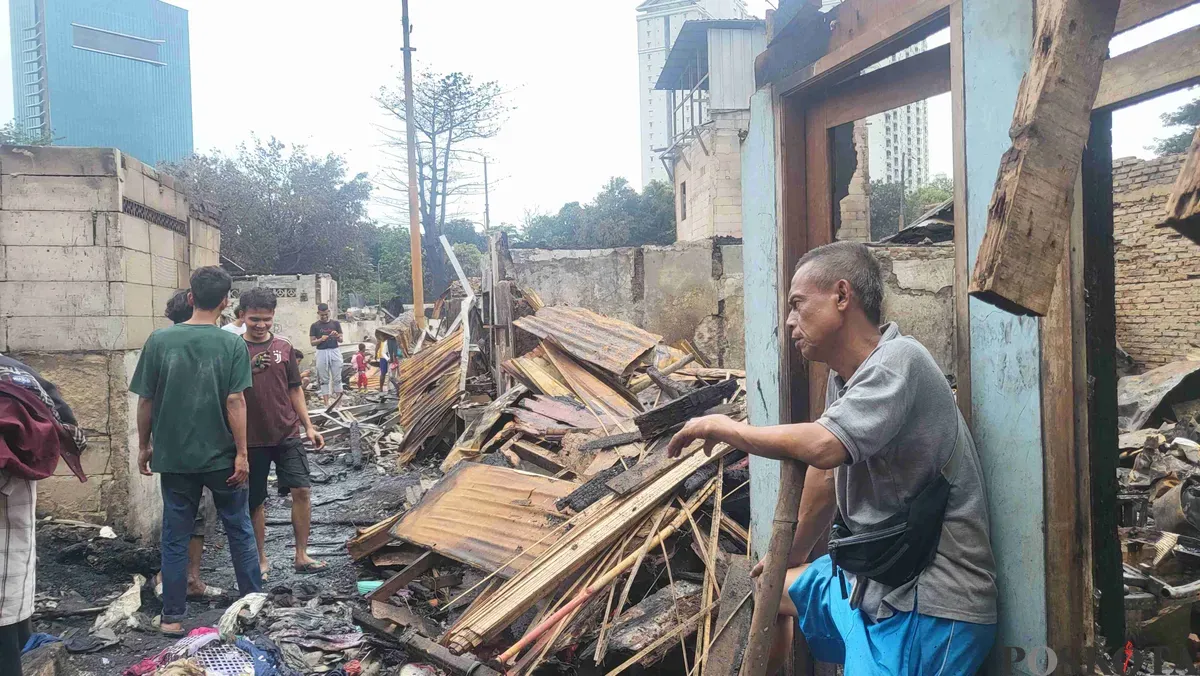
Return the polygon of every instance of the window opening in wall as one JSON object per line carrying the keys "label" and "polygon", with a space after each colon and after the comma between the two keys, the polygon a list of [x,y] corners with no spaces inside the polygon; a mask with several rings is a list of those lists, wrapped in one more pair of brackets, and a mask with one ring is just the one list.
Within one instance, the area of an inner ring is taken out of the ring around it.
{"label": "window opening in wall", "polygon": [[830,130],[833,159],[833,222],[835,239],[902,244],[950,244],[953,239],[953,167],[950,96],[942,94],[838,126]]}
{"label": "window opening in wall", "polygon": [[685,181],[680,183],[680,220],[686,220],[687,216],[687,183]]}

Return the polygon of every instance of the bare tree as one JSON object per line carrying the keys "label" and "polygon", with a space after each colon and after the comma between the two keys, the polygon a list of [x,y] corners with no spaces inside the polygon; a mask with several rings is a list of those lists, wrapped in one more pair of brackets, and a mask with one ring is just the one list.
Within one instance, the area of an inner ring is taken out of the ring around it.
{"label": "bare tree", "polygon": [[[438,240],[446,222],[448,209],[458,198],[475,192],[480,188],[473,175],[459,169],[461,151],[466,151],[472,143],[496,136],[509,111],[499,84],[493,81],[476,84],[471,76],[458,72],[444,75],[425,70],[414,79],[414,123],[417,135],[417,179],[425,261],[434,290],[444,289],[449,282],[448,262]],[[386,147],[396,163],[384,170],[384,186],[406,194],[408,186],[406,156],[404,89],[402,75],[395,84],[381,88],[376,100],[385,111],[402,124],[398,129],[384,129]],[[407,200],[393,199],[385,202],[407,211]]]}

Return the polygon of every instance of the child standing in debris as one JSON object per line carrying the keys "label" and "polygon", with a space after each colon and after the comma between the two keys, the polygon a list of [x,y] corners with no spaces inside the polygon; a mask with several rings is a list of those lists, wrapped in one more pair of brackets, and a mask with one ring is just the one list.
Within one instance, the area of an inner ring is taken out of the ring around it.
{"label": "child standing in debris", "polygon": [[324,441],[311,422],[302,388],[298,354],[287,339],[272,333],[277,298],[267,289],[251,289],[241,296],[241,306],[246,309],[245,318],[247,331],[244,335],[250,357],[254,385],[246,393],[248,420],[248,444],[250,448],[250,492],[249,503],[258,548],[260,568],[265,571],[270,568],[265,551],[265,504],[271,463],[275,464],[278,486],[291,495],[295,550],[294,567],[297,572],[316,572],[326,568],[328,564],[311,559],[307,553],[311,516],[309,463],[300,432],[318,449],[323,448]]}
{"label": "child standing in debris", "polygon": [[197,269],[192,275],[189,298],[194,314],[186,322],[155,331],[146,341],[129,389],[138,396],[139,471],[144,475],[160,474],[163,502],[162,549],[163,609],[160,630],[168,636],[182,636],[186,608],[188,547],[204,486],[210,490],[229,540],[229,550],[241,595],[261,591],[261,577],[249,515],[247,482],[249,474],[244,391],[252,385],[249,357],[244,340],[216,327],[216,320],[227,303],[232,278],[220,267],[210,266]]}
{"label": "child standing in debris", "polygon": [[323,404],[328,406],[333,395],[342,393],[342,369],[343,361],[339,347],[342,336],[342,328],[339,321],[331,320],[331,314],[327,304],[321,302],[317,307],[319,320],[310,326],[310,344],[316,348],[317,375]]}
{"label": "child standing in debris", "polygon": [[358,351],[353,357],[352,362],[357,374],[357,385],[359,389],[367,389],[368,385],[367,370],[367,362],[366,347],[365,343],[360,343],[358,347]]}

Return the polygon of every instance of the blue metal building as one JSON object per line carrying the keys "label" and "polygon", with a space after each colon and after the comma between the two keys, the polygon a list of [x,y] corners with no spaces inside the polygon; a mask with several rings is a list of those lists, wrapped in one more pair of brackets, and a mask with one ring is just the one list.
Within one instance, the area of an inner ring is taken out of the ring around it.
{"label": "blue metal building", "polygon": [[10,0],[15,119],[28,130],[52,132],[55,145],[115,147],[149,164],[181,159],[193,152],[189,33],[187,10],[156,0]]}

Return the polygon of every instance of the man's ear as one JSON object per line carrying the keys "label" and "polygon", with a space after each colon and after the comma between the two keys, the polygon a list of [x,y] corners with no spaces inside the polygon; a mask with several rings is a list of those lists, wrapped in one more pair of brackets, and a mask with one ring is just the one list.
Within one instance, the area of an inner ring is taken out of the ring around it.
{"label": "man's ear", "polygon": [[851,294],[851,288],[847,280],[838,280],[835,285],[835,291],[837,296],[836,300],[838,309],[843,311],[847,309],[849,305]]}

